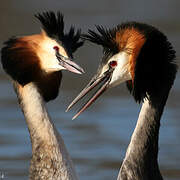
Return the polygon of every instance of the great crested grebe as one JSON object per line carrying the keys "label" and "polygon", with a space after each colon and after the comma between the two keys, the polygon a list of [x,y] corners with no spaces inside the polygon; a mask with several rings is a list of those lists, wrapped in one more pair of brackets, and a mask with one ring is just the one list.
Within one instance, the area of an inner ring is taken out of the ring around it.
{"label": "great crested grebe", "polygon": [[142,108],[134,131],[118,176],[118,180],[161,180],[163,179],[160,172],[158,164],[158,143],[160,123],[161,116],[168,97],[169,92],[173,84],[177,71],[177,67],[174,61],[175,57],[175,52],[172,46],[164,34],[157,29],[149,25],[135,22],[130,22],[119,25],[112,29],[107,29],[97,25],[97,32],[89,30],[89,34],[84,35],[83,38],[103,47],[104,54],[96,74],[89,83],[68,107],[67,111],[93,88],[99,85],[100,86],[95,93],[73,118],[74,119],[95,101],[105,90],[118,85],[127,81],[127,85],[136,102],[142,102]]}
{"label": "great crested grebe", "polygon": [[45,103],[56,98],[58,94],[62,76],[61,70],[66,70],[80,74],[84,72],[82,68],[72,61],[73,54],[83,43],[80,39],[80,29],[76,33],[73,27],[71,27],[68,33],[64,33],[64,23],[63,16],[59,11],[56,16],[55,12],[45,12],[34,16],[42,23],[42,30],[40,34],[12,38],[5,42],[1,52],[2,56],[1,60],[4,69],[8,75],[12,78],[15,90],[16,91],[20,106],[24,114],[29,131],[32,145],[32,157],[30,167],[30,172],[29,179],[34,180],[76,180],[78,179],[73,165],[63,140],[53,124],[47,111]]}

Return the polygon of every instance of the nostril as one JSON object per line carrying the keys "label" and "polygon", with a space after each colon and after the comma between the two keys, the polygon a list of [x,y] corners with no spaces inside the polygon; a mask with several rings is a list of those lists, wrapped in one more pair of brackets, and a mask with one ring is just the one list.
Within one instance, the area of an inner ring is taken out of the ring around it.
{"label": "nostril", "polygon": [[58,52],[59,51],[59,47],[58,46],[54,46],[53,49]]}

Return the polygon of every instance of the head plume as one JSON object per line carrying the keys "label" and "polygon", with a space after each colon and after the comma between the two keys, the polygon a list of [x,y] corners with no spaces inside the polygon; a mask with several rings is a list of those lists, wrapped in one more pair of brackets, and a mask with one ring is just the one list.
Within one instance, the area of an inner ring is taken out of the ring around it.
{"label": "head plume", "polygon": [[[103,58],[104,63],[101,63],[102,65],[113,55],[122,51],[126,51],[132,53],[134,49],[129,49],[132,51],[128,51],[127,45],[130,39],[134,35],[138,35],[135,32],[139,33],[144,39],[144,43],[141,48],[133,64],[133,70],[134,76],[132,80],[127,82],[128,88],[134,97],[136,101],[140,102],[146,97],[158,97],[166,87],[171,88],[174,81],[177,69],[177,66],[174,61],[175,57],[175,51],[165,35],[156,28],[152,26],[146,24],[135,22],[126,22],[128,23],[123,23],[111,29],[104,28],[101,26],[96,26],[98,33],[89,29],[88,34],[82,35],[82,39],[88,40],[96,44],[101,45],[104,49],[105,55]],[[111,56],[107,56],[107,53],[111,53]],[[140,40],[135,38],[136,41]]]}
{"label": "head plume", "polygon": [[74,26],[73,28],[72,26],[69,31],[70,32],[64,33],[64,18],[62,13],[58,12],[57,11],[57,16],[54,12],[50,11],[49,12],[45,12],[36,14],[35,16],[42,24],[42,28],[44,29],[48,36],[56,40],[56,41],[60,41],[62,44],[66,49],[70,55],[78,49],[76,48],[78,48],[83,45],[83,41],[80,41],[80,37],[81,31],[79,30],[78,29],[76,33],[75,30]]}
{"label": "head plume", "polygon": [[96,25],[96,28],[98,32],[96,32],[92,30],[89,29],[88,32],[88,34],[84,34],[82,35],[82,39],[90,41],[96,44],[101,45],[104,49],[104,51],[112,51],[114,53],[118,53],[118,48],[117,44],[114,40],[114,38],[116,34],[116,28],[110,29],[104,28],[106,27]]}
{"label": "head plume", "polygon": [[[11,77],[12,79],[16,81],[23,86],[31,82],[35,82],[45,101],[53,100],[58,94],[59,89],[61,81],[62,75],[61,71],[57,71],[49,73],[45,73],[45,71],[41,68],[41,64],[38,55],[36,51],[39,47],[39,41],[41,36],[45,33],[40,33],[42,34],[29,36],[19,37],[14,37],[5,42],[4,41],[4,46],[1,51],[1,60],[3,68]],[[80,29],[76,33],[73,27],[71,27],[69,32],[65,34],[64,31],[64,25],[63,16],[59,11],[56,16],[56,14],[52,12],[43,12],[45,13],[35,15],[41,22],[44,30],[47,35],[55,40],[64,47],[70,57],[74,51],[84,43],[80,39]],[[33,41],[31,40],[33,36]]]}

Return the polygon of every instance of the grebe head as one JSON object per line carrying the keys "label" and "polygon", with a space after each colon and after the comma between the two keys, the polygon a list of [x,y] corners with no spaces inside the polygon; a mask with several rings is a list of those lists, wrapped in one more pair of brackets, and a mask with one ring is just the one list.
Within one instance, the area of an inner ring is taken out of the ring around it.
{"label": "grebe head", "polygon": [[4,70],[10,75],[13,80],[18,82],[20,85],[24,86],[29,83],[32,82],[36,83],[45,100],[48,101],[55,98],[57,96],[62,76],[61,70],[67,70],[76,73],[80,74],[84,72],[82,68],[74,62],[72,60],[73,54],[79,47],[83,45],[83,41],[80,40],[80,29],[76,33],[73,27],[70,28],[69,32],[65,33],[64,30],[64,23],[63,16],[59,11],[56,15],[54,12],[45,12],[34,16],[42,23],[42,30],[40,34],[33,35],[20,37],[14,37],[5,42],[1,52],[1,59]]}
{"label": "grebe head", "polygon": [[176,75],[177,67],[174,62],[175,56],[175,52],[172,47],[170,43],[167,39],[165,35],[155,28],[146,24],[134,22],[127,22],[129,23],[124,23],[112,29],[107,29],[100,26],[96,26],[98,32],[93,31],[89,30],[88,34],[83,35],[83,39],[88,40],[103,47],[103,57],[98,68],[97,73],[86,87],[75,99],[70,105],[67,110],[71,108],[75,103],[96,86],[99,84],[100,86],[96,93],[90,99],[83,107],[74,117],[75,118],[89,106],[106,90],[110,88],[118,85],[126,81],[128,88],[136,101],[140,102],[146,97],[158,97],[162,92],[163,88],[167,86],[171,87],[174,81],[175,75]]}

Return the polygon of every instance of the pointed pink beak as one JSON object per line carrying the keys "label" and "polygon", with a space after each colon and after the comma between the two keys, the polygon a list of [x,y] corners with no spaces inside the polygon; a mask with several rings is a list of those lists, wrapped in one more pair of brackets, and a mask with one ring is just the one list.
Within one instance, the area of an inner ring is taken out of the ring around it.
{"label": "pointed pink beak", "polygon": [[74,119],[76,118],[84,111],[102,94],[106,91],[109,86],[108,86],[111,80],[113,69],[109,69],[108,71],[104,73],[101,77],[97,77],[95,76],[88,84],[79,94],[72,102],[68,107],[66,111],[67,112],[73,106],[82,98],[89,92],[97,86],[100,85],[100,86],[94,94],[83,106],[78,112],[72,119]]}
{"label": "pointed pink beak", "polygon": [[84,70],[78,65],[73,61],[72,60],[72,59],[65,57],[58,53],[56,53],[56,56],[58,60],[60,65],[62,66],[67,70],[74,73],[80,74],[84,73]]}

